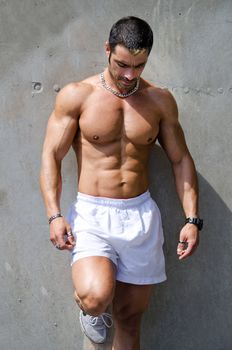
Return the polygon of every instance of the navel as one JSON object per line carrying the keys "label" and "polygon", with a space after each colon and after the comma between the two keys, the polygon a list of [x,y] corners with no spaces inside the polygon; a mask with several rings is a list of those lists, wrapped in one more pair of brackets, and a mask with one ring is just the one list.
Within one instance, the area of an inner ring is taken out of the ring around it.
{"label": "navel", "polygon": [[154,139],[151,137],[149,137],[147,140],[148,144],[149,143]]}
{"label": "navel", "polygon": [[98,135],[94,135],[93,138],[94,140],[98,140],[99,138],[99,136]]}

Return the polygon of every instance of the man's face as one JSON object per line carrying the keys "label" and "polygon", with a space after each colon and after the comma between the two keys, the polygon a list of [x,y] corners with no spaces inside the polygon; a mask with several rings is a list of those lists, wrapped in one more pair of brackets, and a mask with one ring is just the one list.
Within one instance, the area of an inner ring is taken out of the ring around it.
{"label": "man's face", "polygon": [[110,51],[110,48],[108,44],[106,44],[106,53],[109,59],[109,64],[108,69],[112,79],[115,85],[121,90],[129,91],[133,89],[144,68],[148,58],[148,54],[147,50],[142,50],[138,52],[140,53],[135,54],[130,51],[122,45],[117,45],[114,50],[115,51]]}

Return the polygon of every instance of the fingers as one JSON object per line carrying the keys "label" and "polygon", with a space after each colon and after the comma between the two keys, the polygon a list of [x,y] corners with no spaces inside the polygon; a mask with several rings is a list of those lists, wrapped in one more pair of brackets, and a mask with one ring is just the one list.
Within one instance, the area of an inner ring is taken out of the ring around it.
{"label": "fingers", "polygon": [[62,239],[58,239],[55,245],[55,247],[59,250],[71,250],[73,249],[73,245],[67,240]]}
{"label": "fingers", "polygon": [[54,224],[50,226],[50,239],[53,245],[59,250],[72,250],[75,245],[75,239],[73,235],[72,231],[69,225],[65,222],[64,221],[59,223],[54,221]]}
{"label": "fingers", "polygon": [[52,242],[55,248],[57,248],[59,250],[72,250],[75,245],[75,243],[70,243],[68,240],[66,241],[58,239],[57,241]]}
{"label": "fingers", "polygon": [[73,247],[74,247],[76,243],[75,240],[74,236],[70,227],[66,234],[66,244],[68,241],[68,244],[72,246]]}
{"label": "fingers", "polygon": [[177,247],[177,255],[181,255],[184,253],[186,246],[187,248],[187,243],[184,241],[179,241]]}
{"label": "fingers", "polygon": [[63,238],[61,237],[56,236],[56,238],[52,239],[51,240],[51,241],[55,248],[59,249],[57,250],[62,250],[69,249],[69,247]]}
{"label": "fingers", "polygon": [[179,260],[182,260],[186,258],[192,254],[195,249],[195,244],[192,242],[179,242],[178,245],[177,249],[177,253],[179,256]]}
{"label": "fingers", "polygon": [[60,250],[72,250],[75,245],[75,239],[71,230],[70,228],[69,230],[60,236],[58,236],[55,242],[55,247]]}
{"label": "fingers", "polygon": [[193,254],[193,253],[196,249],[199,243],[199,234],[198,229],[195,225],[187,224],[182,228],[180,232],[178,245],[177,246],[177,255],[179,256],[179,260],[182,260],[188,257]]}
{"label": "fingers", "polygon": [[189,244],[185,244],[187,245],[185,247],[187,248],[182,249],[181,254],[179,256],[179,260],[183,260],[185,258],[190,255],[191,249]]}

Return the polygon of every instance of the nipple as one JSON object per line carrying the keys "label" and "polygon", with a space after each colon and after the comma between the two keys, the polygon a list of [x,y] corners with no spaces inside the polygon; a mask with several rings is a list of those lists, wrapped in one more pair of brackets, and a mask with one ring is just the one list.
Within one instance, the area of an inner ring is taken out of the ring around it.
{"label": "nipple", "polygon": [[98,140],[99,138],[99,136],[98,135],[94,135],[93,138],[94,140]]}

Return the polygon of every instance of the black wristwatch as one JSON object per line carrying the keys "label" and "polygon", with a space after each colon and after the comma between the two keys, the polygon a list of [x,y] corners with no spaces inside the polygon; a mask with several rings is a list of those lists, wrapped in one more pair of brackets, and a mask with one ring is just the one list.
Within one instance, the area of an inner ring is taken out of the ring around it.
{"label": "black wristwatch", "polygon": [[203,219],[202,219],[195,217],[188,217],[187,219],[186,217],[185,224],[189,223],[192,224],[193,224],[197,226],[199,231],[203,228]]}

